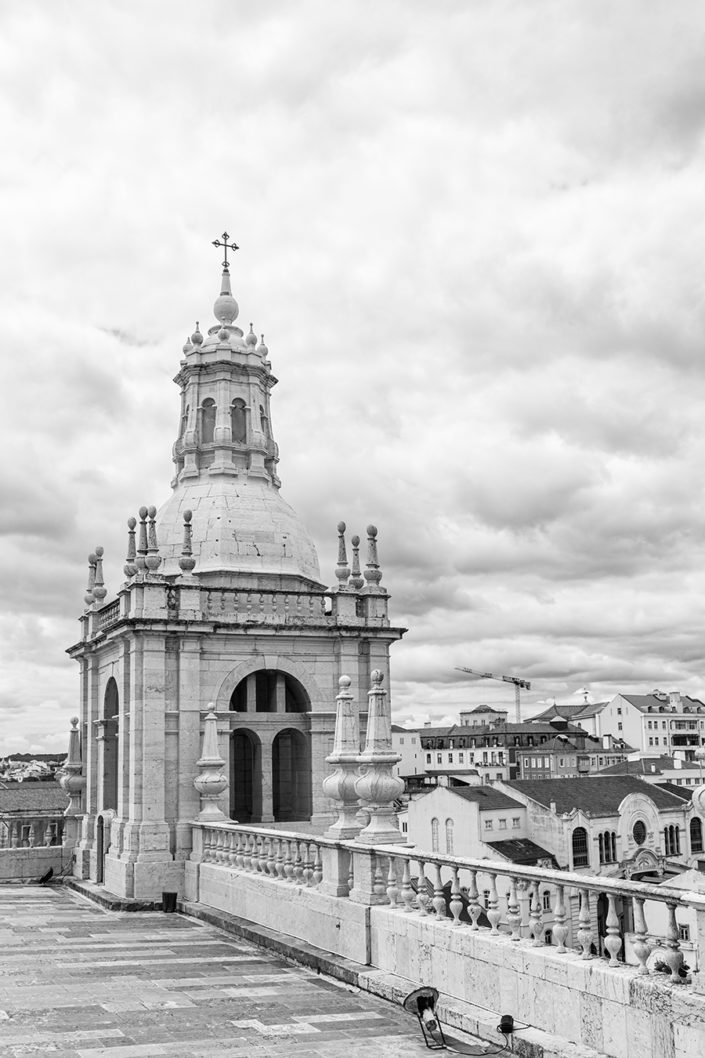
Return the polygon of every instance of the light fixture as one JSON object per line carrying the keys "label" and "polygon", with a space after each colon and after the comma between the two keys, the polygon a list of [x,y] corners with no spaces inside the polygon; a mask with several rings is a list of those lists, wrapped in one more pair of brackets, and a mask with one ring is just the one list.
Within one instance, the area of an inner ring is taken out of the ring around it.
{"label": "light fixture", "polygon": [[441,1025],[435,1010],[439,995],[438,990],[432,987],[422,986],[408,995],[403,1002],[404,1009],[416,1016],[419,1022],[427,1049],[446,1049],[447,1046]]}

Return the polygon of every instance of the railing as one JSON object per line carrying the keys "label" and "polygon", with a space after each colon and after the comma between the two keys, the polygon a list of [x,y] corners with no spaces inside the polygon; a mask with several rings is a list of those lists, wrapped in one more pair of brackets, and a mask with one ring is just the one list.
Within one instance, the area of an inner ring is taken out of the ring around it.
{"label": "railing", "polygon": [[317,592],[293,592],[285,590],[253,591],[234,588],[205,590],[204,610],[206,618],[232,620],[244,624],[278,624],[283,625],[322,624],[335,623],[331,614],[332,602],[330,594]]}
{"label": "railing", "polygon": [[[337,892],[344,898],[351,895],[359,864],[361,876],[372,879],[368,894],[352,893],[357,902],[385,904],[401,913],[446,920],[451,927],[496,937],[502,934],[513,942],[529,942],[533,948],[546,946],[544,932],[550,921],[551,945],[546,950],[561,955],[576,949],[586,961],[600,954],[597,945],[602,945],[610,967],[625,967],[624,934],[630,934],[630,949],[637,961],[639,975],[654,973],[654,960],[670,973],[671,983],[684,983],[677,909],[697,906],[703,911],[705,900],[674,888],[495,861],[464,859],[395,846],[370,847],[310,835],[225,823],[197,825],[202,829],[202,861],[267,876],[275,882],[309,887],[338,885]],[[653,944],[646,920],[646,902],[665,906],[667,922],[664,941]],[[336,863],[336,877],[327,876],[326,862]],[[327,861],[326,850],[334,850],[339,858]],[[655,949],[659,959],[649,960]],[[544,893],[550,893],[545,907]]]}
{"label": "railing", "polygon": [[323,848],[336,848],[339,844],[333,840],[276,830],[254,830],[234,824],[201,824],[203,831],[202,862],[234,867],[247,872],[260,873],[285,883],[309,887],[318,885],[325,878],[322,852]]}
{"label": "railing", "polygon": [[120,616],[120,603],[118,599],[104,606],[96,612],[96,621],[98,631],[103,630],[118,621]]}

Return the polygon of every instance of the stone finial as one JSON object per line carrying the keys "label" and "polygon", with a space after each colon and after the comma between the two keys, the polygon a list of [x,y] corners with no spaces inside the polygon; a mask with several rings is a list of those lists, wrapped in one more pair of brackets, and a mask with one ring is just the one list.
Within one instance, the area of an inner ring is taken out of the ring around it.
{"label": "stone finial", "polygon": [[336,576],[339,582],[339,588],[342,589],[346,587],[348,578],[350,575],[350,569],[347,562],[345,535],[346,523],[342,521],[337,524],[338,538],[338,557],[336,569]]}
{"label": "stone finial", "polygon": [[257,337],[253,329],[253,325],[254,324],[250,323],[250,330],[246,337],[246,344],[250,347],[256,346],[257,342]]}
{"label": "stone finial", "polygon": [[127,522],[128,528],[128,543],[126,561],[124,568],[125,576],[129,579],[137,573],[135,536],[136,518],[130,517]]}
{"label": "stone finial", "polygon": [[372,685],[368,694],[368,717],[365,746],[359,760],[361,775],[355,782],[355,791],[370,815],[369,821],[356,839],[365,844],[398,844],[404,841],[399,830],[394,804],[404,791],[404,780],[393,774],[393,768],[401,759],[399,755],[393,752],[391,736],[391,717],[383,687],[383,672],[375,669],[371,674]]}
{"label": "stone finial", "polygon": [[264,334],[261,334],[261,340],[257,350],[264,359],[268,359],[269,351],[267,346],[265,343]]}
{"label": "stone finial", "polygon": [[146,522],[148,510],[146,506],[141,506],[138,513],[140,520],[139,535],[139,539],[135,563],[139,572],[144,573],[147,568],[146,561],[146,557],[148,549],[147,530],[147,522]]}
{"label": "stone finial", "polygon": [[82,773],[83,768],[81,751],[80,734],[78,730],[79,717],[72,717],[67,758],[57,774],[59,784],[69,796],[70,802],[65,812],[65,816],[75,816],[81,814],[81,802],[82,792],[86,785],[86,778]]}
{"label": "stone finial", "polygon": [[88,582],[86,592],[84,596],[84,600],[87,606],[91,606],[95,602],[96,598],[94,593],[96,565],[97,559],[96,554],[92,553],[88,557]]}
{"label": "stone finial", "polygon": [[360,546],[360,536],[354,535],[351,540],[352,546],[352,574],[349,583],[353,589],[358,590],[364,586],[364,580],[361,573],[359,554]]}
{"label": "stone finial", "polygon": [[203,335],[200,331],[199,326],[199,322],[197,321],[195,326],[195,330],[191,336],[191,341],[194,347],[200,347],[203,342]]}
{"label": "stone finial", "polygon": [[355,782],[358,776],[359,742],[359,708],[350,690],[351,680],[345,674],[339,678],[339,693],[336,699],[335,739],[332,753],[325,759],[336,767],[322,782],[323,795],[336,802],[339,818],[327,829],[326,836],[342,840],[356,836],[360,830],[360,824],[357,818],[359,799],[355,789]]}
{"label": "stone finial", "polygon": [[214,703],[209,703],[209,712],[205,718],[202,751],[201,757],[196,763],[201,772],[194,780],[194,785],[201,798],[201,810],[197,819],[204,821],[219,821],[225,818],[224,814],[218,804],[219,797],[228,786],[228,782],[225,772],[225,762],[218,752],[217,716],[213,710]]}
{"label": "stone finial", "polygon": [[187,575],[191,574],[196,564],[195,560],[192,556],[192,527],[191,523],[192,517],[192,510],[185,510],[183,514],[184,524],[182,551],[179,561],[179,565],[182,573]]}
{"label": "stone finial", "polygon": [[156,506],[150,506],[147,511],[149,519],[148,542],[147,554],[145,560],[147,569],[152,573],[156,572],[161,564],[162,560],[159,554],[156,529]]}
{"label": "stone finial", "polygon": [[377,549],[377,539],[378,529],[373,525],[367,526],[368,549],[367,562],[364,577],[367,582],[369,587],[378,587],[382,578],[382,573],[379,568],[378,554]]}
{"label": "stone finial", "polygon": [[101,545],[95,548],[95,556],[96,560],[95,567],[95,581],[93,591],[94,596],[98,603],[102,603],[107,595],[107,590],[104,585],[103,574],[103,559],[104,549]]}
{"label": "stone finial", "polygon": [[188,355],[193,349],[193,345],[190,337],[187,337],[186,341],[182,348],[183,354]]}

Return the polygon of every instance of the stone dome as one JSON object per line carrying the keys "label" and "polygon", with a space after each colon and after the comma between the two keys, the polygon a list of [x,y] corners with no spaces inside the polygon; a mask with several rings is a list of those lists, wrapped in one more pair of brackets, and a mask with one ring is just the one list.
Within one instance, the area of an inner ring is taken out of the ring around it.
{"label": "stone dome", "polygon": [[196,574],[260,574],[294,576],[321,584],[318,556],[311,536],[295,512],[268,481],[252,478],[216,477],[209,480],[195,479],[179,483],[170,497],[157,514],[159,549],[163,562],[160,572],[168,575],[181,573],[178,562],[182,550],[184,511],[192,509],[193,545]]}

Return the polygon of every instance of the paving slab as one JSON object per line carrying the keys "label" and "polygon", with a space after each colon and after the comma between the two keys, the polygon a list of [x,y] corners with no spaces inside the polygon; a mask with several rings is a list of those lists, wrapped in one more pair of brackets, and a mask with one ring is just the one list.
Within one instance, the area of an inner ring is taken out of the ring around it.
{"label": "paving slab", "polygon": [[[107,910],[66,887],[0,885],[0,1058],[50,1054],[56,1058],[218,1058],[327,1058],[338,1055],[348,1058],[417,1058],[428,1054],[415,1020],[392,1003],[332,980],[187,915]],[[487,1046],[477,1040],[469,1053],[484,1054]]]}

